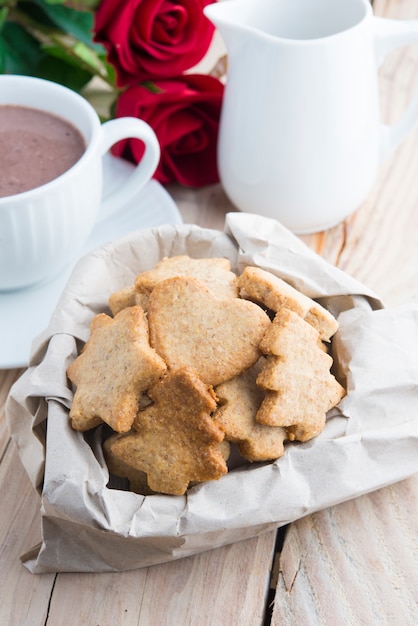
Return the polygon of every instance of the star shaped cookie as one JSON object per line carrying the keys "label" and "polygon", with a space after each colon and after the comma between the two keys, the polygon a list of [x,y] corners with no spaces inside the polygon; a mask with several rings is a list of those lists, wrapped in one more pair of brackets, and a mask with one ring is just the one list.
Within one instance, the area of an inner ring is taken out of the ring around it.
{"label": "star shaped cookie", "polygon": [[90,337],[81,353],[68,367],[67,375],[76,387],[70,413],[72,427],[76,430],[85,431],[105,421],[115,432],[126,432],[130,430],[138,409],[138,405],[142,394],[157,382],[166,370],[166,364],[149,344],[148,326],[144,312],[140,306],[133,306],[122,310],[114,319],[103,313],[96,316],[90,325]]}

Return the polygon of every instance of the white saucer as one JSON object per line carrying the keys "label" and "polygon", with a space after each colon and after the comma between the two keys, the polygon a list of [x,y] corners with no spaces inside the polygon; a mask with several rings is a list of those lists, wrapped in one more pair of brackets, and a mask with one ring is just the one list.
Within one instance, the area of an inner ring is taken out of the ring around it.
{"label": "white saucer", "polygon": [[[0,293],[0,369],[26,367],[28,363],[32,341],[47,325],[58,300],[69,278],[75,263],[49,282],[14,292]],[[151,180],[126,206],[114,216],[98,224],[81,254],[135,230],[167,224],[182,224],[182,218],[172,198],[158,182]],[[106,155],[104,165],[105,190],[111,189],[119,180],[127,177],[134,167],[126,161]]]}

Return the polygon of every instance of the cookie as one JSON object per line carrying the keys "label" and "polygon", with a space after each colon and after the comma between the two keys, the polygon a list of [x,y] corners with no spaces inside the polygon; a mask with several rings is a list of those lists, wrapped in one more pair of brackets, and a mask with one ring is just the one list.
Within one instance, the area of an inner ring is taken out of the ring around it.
{"label": "cookie", "polygon": [[175,495],[183,495],[190,483],[215,480],[227,473],[227,466],[222,450],[218,447],[225,437],[221,428],[212,421],[211,413],[216,407],[216,397],[212,388],[204,384],[191,368],[183,368],[176,371],[167,373],[149,392],[153,404],[138,413],[133,425],[134,431],[115,440],[110,448],[113,455],[134,469],[146,473],[149,488],[156,492]]}
{"label": "cookie", "polygon": [[137,305],[141,306],[145,311],[148,301],[148,297],[144,294],[139,294],[136,290],[134,285],[130,285],[112,293],[109,297],[109,307],[112,314],[114,316],[123,309],[132,306]]}
{"label": "cookie", "polygon": [[194,259],[186,255],[180,255],[181,256],[167,257],[163,258],[153,269],[138,275],[135,280],[135,287],[136,291],[149,296],[157,284],[169,278],[180,276],[194,277],[202,282],[215,294],[220,297],[238,297],[237,276],[232,272],[229,260],[224,258],[204,258]]}
{"label": "cookie", "polygon": [[193,368],[205,383],[215,386],[237,375],[255,363],[261,354],[259,348],[260,341],[271,322],[266,313],[257,305],[251,302],[237,298],[218,298],[198,279],[186,277],[175,277],[163,281],[154,288],[150,296],[148,306],[148,316],[151,344],[172,371],[185,366]]}
{"label": "cookie", "polygon": [[318,331],[321,340],[328,341],[334,335],[338,328],[338,322],[329,311],[313,300],[300,292],[287,283],[270,272],[249,265],[238,278],[238,284],[240,296],[263,304],[276,313],[282,308],[286,308],[295,312]]}
{"label": "cookie", "polygon": [[117,432],[125,432],[129,431],[135,418],[142,393],[157,382],[166,369],[166,365],[161,357],[150,347],[148,328],[144,313],[140,305],[124,309],[113,318],[103,313],[96,316],[90,325],[90,336],[81,354],[67,367],[67,374],[70,380],[76,387],[70,412],[71,425],[74,429],[82,431],[92,427],[92,424],[104,422]]}
{"label": "cookie", "polygon": [[261,424],[256,421],[256,416],[265,394],[256,384],[256,379],[264,366],[265,360],[262,356],[248,371],[214,388],[219,400],[219,405],[213,416],[214,421],[225,431],[225,439],[236,444],[239,452],[245,459],[252,462],[273,460],[282,456],[284,452],[283,442],[287,439],[286,429],[280,427]]}
{"label": "cookie", "polygon": [[103,450],[106,462],[109,472],[115,476],[122,478],[126,478],[129,482],[129,486],[130,490],[136,493],[144,495],[152,495],[154,493],[148,486],[146,473],[132,467],[116,456],[112,451],[112,446],[119,438],[124,437],[124,435],[118,434],[114,434],[107,438],[103,445]]}
{"label": "cookie", "polygon": [[266,363],[257,377],[257,385],[267,393],[256,415],[257,422],[286,428],[290,440],[306,441],[318,435],[324,429],[327,412],[339,402],[346,392],[330,371],[333,358],[318,345],[318,332],[293,311],[283,309],[278,312],[260,344],[262,351],[267,354]]}

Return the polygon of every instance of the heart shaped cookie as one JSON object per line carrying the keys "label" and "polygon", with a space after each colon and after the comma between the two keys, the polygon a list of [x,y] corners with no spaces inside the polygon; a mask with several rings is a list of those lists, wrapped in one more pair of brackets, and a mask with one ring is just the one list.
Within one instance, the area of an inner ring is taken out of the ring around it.
{"label": "heart shaped cookie", "polygon": [[169,369],[174,370],[187,366],[192,367],[206,384],[215,386],[237,375],[255,363],[261,354],[259,344],[264,334],[271,323],[266,313],[257,304],[238,298],[219,298],[201,282],[194,278],[177,276],[163,281],[156,286],[151,293],[148,305],[148,317],[151,345],[165,361]]}

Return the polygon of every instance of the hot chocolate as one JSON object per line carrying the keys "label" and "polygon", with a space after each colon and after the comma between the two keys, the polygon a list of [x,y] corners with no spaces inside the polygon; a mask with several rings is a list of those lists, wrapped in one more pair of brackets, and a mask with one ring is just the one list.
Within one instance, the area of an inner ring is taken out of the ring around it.
{"label": "hot chocolate", "polygon": [[86,145],[83,137],[75,127],[64,119],[47,112],[38,109],[13,105],[0,105],[0,197],[8,196],[23,192],[40,186],[56,178],[73,166],[80,158],[86,149]]}

